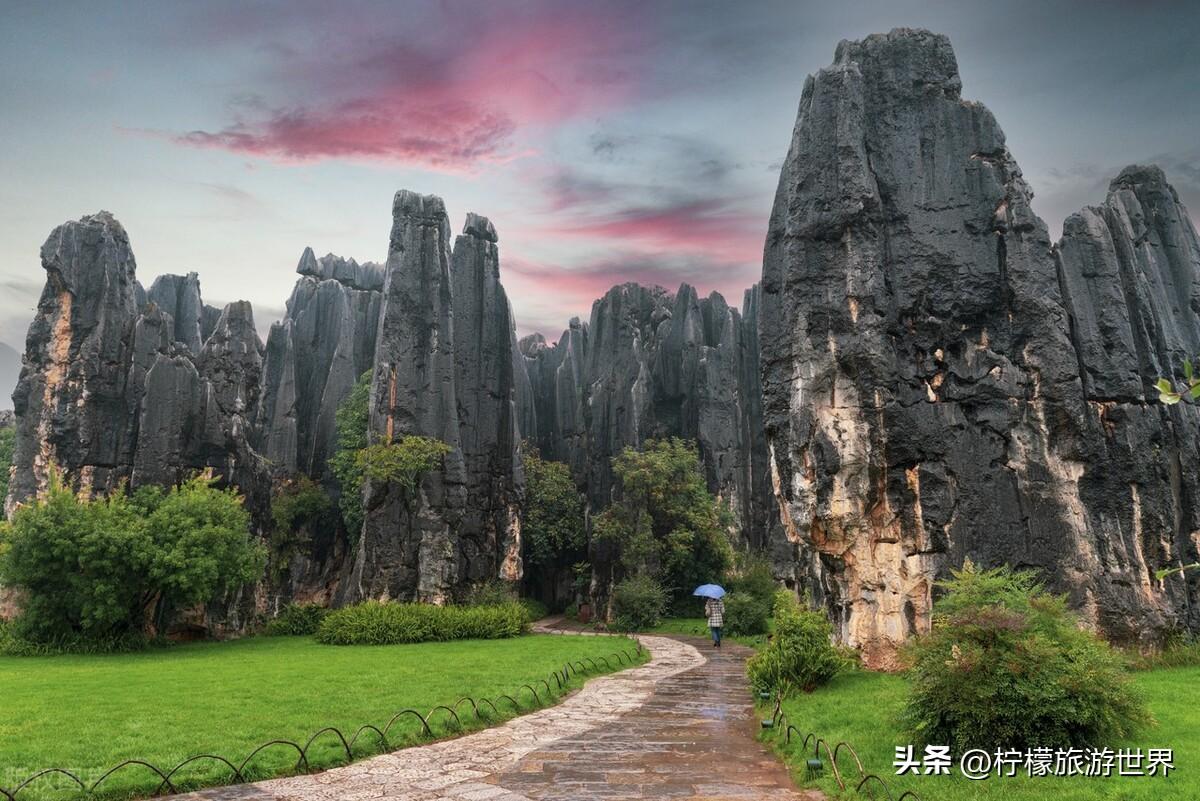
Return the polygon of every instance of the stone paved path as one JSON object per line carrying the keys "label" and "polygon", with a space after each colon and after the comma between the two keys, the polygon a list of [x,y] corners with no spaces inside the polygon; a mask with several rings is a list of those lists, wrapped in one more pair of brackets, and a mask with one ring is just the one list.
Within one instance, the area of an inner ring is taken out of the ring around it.
{"label": "stone paved path", "polygon": [[784,766],[754,739],[756,722],[743,671],[746,649],[727,646],[719,651],[672,638],[644,636],[639,638],[653,657],[646,665],[595,679],[558,705],[470,735],[382,755],[327,772],[204,791],[177,797],[194,801],[350,801],[387,798],[408,801],[572,801],[640,799],[819,801],[820,793],[795,791]]}

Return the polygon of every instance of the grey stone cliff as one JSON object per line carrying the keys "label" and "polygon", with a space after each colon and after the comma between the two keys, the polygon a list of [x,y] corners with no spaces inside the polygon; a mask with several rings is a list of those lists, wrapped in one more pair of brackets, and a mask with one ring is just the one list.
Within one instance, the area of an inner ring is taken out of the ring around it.
{"label": "grey stone cliff", "polygon": [[500,282],[498,240],[494,225],[486,218],[468,213],[463,233],[456,238],[452,254],[451,273],[454,311],[453,330],[460,443],[463,453],[468,501],[460,533],[460,581],[476,582],[498,577],[514,582],[522,576],[520,529],[524,483],[520,452],[520,433],[518,425],[518,375],[528,384],[523,363],[518,361],[515,325],[507,296]]}
{"label": "grey stone cliff", "polygon": [[301,274],[288,301],[284,319],[271,327],[266,348],[264,397],[257,422],[260,451],[283,474],[302,472],[330,484],[326,463],[336,448],[336,411],[360,376],[372,369],[382,296],[382,268],[370,262],[364,264],[330,255],[316,259],[310,247],[303,253],[296,271]]}
{"label": "grey stone cliff", "polygon": [[409,434],[439,439],[451,448],[440,469],[426,473],[413,494],[391,483],[369,482],[365,492],[365,522],[358,541],[350,574],[339,590],[343,599],[386,598],[440,602],[449,600],[458,581],[459,559],[457,534],[467,502],[465,464],[460,440],[454,352],[453,293],[450,272],[450,228],[442,199],[403,191],[396,193],[371,389],[370,429],[373,442],[393,442]]}
{"label": "grey stone cliff", "polygon": [[[1145,388],[1173,357],[1195,350],[1197,252],[1194,233],[1169,191],[1146,170],[1122,173],[1105,208],[1072,217],[1057,256],[1045,226],[1029,207],[1031,195],[992,115],[980,104],[963,100],[954,54],[946,38],[922,31],[899,30],[838,46],[833,65],[808,78],[770,223],[763,272],[760,325],[765,429],[771,469],[798,580],[815,588],[845,641],[861,647],[872,664],[891,665],[895,646],[908,633],[928,627],[933,582],[963,560],[1040,569],[1053,589],[1065,592],[1089,620],[1120,640],[1154,640],[1173,626],[1197,627],[1195,579],[1153,580],[1153,569],[1195,557],[1196,412],[1157,406]],[[1153,340],[1154,355],[1124,356]]]}

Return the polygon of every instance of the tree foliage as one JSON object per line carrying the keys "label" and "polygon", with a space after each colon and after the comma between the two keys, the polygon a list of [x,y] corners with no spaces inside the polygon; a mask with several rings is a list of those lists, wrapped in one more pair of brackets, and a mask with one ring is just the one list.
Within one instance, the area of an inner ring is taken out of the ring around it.
{"label": "tree foliage", "polygon": [[441,464],[442,458],[452,449],[445,443],[436,439],[408,434],[397,442],[369,445],[356,453],[356,462],[363,476],[372,480],[397,484],[408,492],[414,491],[421,476]]}
{"label": "tree foliage", "polygon": [[23,636],[43,643],[64,640],[102,640],[165,625],[172,611],[212,600],[231,587],[258,579],[264,567],[265,553],[249,536],[249,517],[235,491],[216,489],[208,477],[196,477],[168,491],[147,486],[128,497],[120,491],[92,500],[77,498],[54,473],[46,497],[18,509],[0,531],[5,547],[0,563],[0,583],[19,587],[26,593],[19,625]]}
{"label": "tree foliage", "polygon": [[775,632],[770,642],[748,661],[747,670],[750,681],[756,691],[784,693],[794,688],[808,692],[830,681],[835,675],[849,667],[850,663],[833,644],[831,624],[824,612],[803,608],[792,593],[777,596],[778,601],[775,605]]}
{"label": "tree foliage", "polygon": [[545,569],[567,568],[585,559],[587,554],[584,498],[575,485],[567,465],[563,463],[542,459],[536,448],[526,445],[523,449],[523,460],[526,482],[526,499],[525,514],[522,526],[523,558],[526,565],[532,568]]}
{"label": "tree foliage", "polygon": [[730,524],[729,512],[708,492],[694,442],[674,438],[648,441],[641,452],[628,447],[611,462],[618,486],[618,497],[595,521],[594,538],[615,550],[615,565],[621,575],[653,577],[676,598],[687,598],[694,586],[718,580],[732,564],[732,551],[726,533]]}
{"label": "tree foliage", "polygon": [[0,428],[0,520],[4,517],[3,506],[4,499],[7,497],[10,479],[10,473],[15,443],[15,428],[11,427]]}
{"label": "tree foliage", "polygon": [[371,375],[369,371],[361,376],[345,400],[340,404],[335,416],[337,440],[337,449],[328,464],[340,488],[339,506],[344,526],[352,539],[356,538],[362,527],[363,519],[362,489],[364,482],[364,474],[357,458],[358,451],[368,446],[369,403]]}
{"label": "tree foliage", "polygon": [[1112,745],[1152,721],[1146,706],[1131,684],[1120,658],[1104,641],[1081,628],[1062,597],[1046,594],[1029,573],[1015,572],[1006,567],[982,572],[969,563],[941,586],[948,592],[935,606],[935,627],[908,647],[907,655],[912,664],[912,689],[904,713],[905,726],[918,742],[949,744],[958,752],[971,748],[1079,747]]}
{"label": "tree foliage", "polygon": [[314,527],[336,525],[334,504],[324,488],[307,476],[300,475],[279,481],[271,498],[272,529],[270,537],[271,560],[275,573],[285,572],[293,557],[308,547]]}

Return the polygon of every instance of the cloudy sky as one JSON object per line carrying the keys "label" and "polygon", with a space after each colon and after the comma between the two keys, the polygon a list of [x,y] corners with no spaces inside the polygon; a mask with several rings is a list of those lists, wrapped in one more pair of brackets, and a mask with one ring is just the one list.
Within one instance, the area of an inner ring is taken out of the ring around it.
{"label": "cloudy sky", "polygon": [[491,216],[501,236],[502,275],[523,333],[539,329],[552,337],[613,283],[629,280],[721,290],[734,302],[758,276],[768,213],[805,75],[830,63],[837,41],[903,26],[923,26],[949,35],[957,50],[966,97],[983,101],[995,112],[1054,232],[1069,211],[1102,200],[1107,181],[1127,162],[1158,160],[1194,212],[1200,211],[1200,7],[1193,3],[1017,2],[529,2],[185,2],[127,3],[1,0],[0,13],[0,340],[20,347],[43,281],[37,250],[55,224],[104,208],[121,219],[131,237],[143,283],[164,272],[199,271],[206,302],[253,301],[261,335],[280,313],[304,246],[370,261],[385,258],[394,190],[405,188],[444,196],[456,230],[468,210]]}

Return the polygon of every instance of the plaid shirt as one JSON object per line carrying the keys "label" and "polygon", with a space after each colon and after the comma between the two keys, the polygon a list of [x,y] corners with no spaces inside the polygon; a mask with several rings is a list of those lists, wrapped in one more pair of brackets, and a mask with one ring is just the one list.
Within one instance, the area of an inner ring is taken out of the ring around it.
{"label": "plaid shirt", "polygon": [[710,599],[706,602],[705,609],[708,620],[708,627],[717,628],[723,626],[723,616],[725,610],[723,600],[719,599]]}

